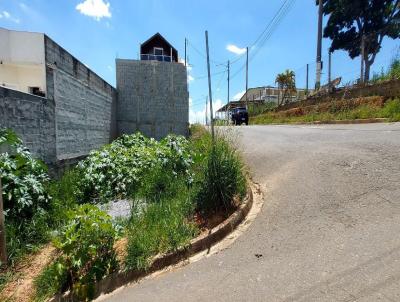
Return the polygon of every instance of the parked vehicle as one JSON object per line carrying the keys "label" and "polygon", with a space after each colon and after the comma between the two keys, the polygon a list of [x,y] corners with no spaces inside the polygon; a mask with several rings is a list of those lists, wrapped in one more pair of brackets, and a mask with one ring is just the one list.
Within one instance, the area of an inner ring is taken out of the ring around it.
{"label": "parked vehicle", "polygon": [[248,125],[248,121],[249,119],[247,109],[244,107],[239,107],[241,108],[236,108],[232,110],[231,119],[234,125],[240,125],[244,123],[247,125]]}

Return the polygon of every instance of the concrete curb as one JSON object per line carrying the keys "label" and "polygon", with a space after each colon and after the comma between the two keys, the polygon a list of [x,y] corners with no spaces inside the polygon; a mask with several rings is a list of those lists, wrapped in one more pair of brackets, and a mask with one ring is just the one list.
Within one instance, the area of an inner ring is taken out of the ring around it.
{"label": "concrete curb", "polygon": [[323,121],[303,122],[285,123],[281,123],[261,124],[250,124],[255,126],[264,125],[309,125],[336,124],[357,124],[378,123],[386,123],[391,121],[387,118],[372,118],[370,119],[364,119],[344,120],[339,120]]}
{"label": "concrete curb", "polygon": [[319,121],[304,123],[295,123],[298,124],[359,124],[376,123],[380,123],[389,122],[389,119],[385,118],[372,118],[370,119],[363,119],[345,120],[341,120],[323,121]]}
{"label": "concrete curb", "polygon": [[[95,284],[94,295],[93,299],[95,299],[101,295],[109,293],[127,284],[138,280],[157,271],[161,270],[169,266],[174,265],[198,253],[208,249],[234,231],[239,224],[242,223],[252,207],[253,203],[253,195],[252,190],[249,186],[246,198],[236,211],[223,222],[209,231],[193,239],[188,246],[171,253],[163,255],[159,255],[155,257],[151,266],[145,271],[130,271],[124,272],[122,271],[114,273],[106,277],[99,282]],[[66,293],[57,295],[49,300],[52,302],[63,302],[76,301],[70,291]]]}

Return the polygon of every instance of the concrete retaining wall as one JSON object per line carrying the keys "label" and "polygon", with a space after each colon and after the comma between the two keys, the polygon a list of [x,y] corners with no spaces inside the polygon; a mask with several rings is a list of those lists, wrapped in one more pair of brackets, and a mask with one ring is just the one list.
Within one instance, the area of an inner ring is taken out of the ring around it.
{"label": "concrete retaining wall", "polygon": [[116,89],[110,85],[56,43],[46,36],[45,39],[45,54],[47,69],[47,83],[48,97],[55,100],[56,108],[55,112],[57,147],[56,145],[57,156],[57,160],[67,160],[76,158],[87,155],[92,150],[98,148],[110,142],[116,138],[117,134],[115,113],[116,109]]}
{"label": "concrete retaining wall", "polygon": [[292,108],[301,107],[312,105],[329,101],[336,99],[349,99],[362,97],[375,96],[381,96],[387,98],[391,98],[400,97],[400,79],[391,80],[391,81],[363,86],[357,86],[346,88],[342,88],[332,93],[320,96],[310,97],[308,99],[297,102],[291,103],[280,107],[279,111],[287,110]]}
{"label": "concrete retaining wall", "polygon": [[56,162],[56,146],[55,123],[55,106],[54,101],[33,95],[0,87],[0,127],[11,128],[23,139],[24,143],[34,155],[40,158],[49,164]]}
{"label": "concrete retaining wall", "polygon": [[56,105],[56,123],[57,145],[57,159],[61,160],[79,157],[88,154],[91,150],[96,149],[110,142],[111,138],[111,126],[112,116],[113,96],[104,94],[92,89],[61,70],[55,71],[55,93],[54,97]]}
{"label": "concrete retaining wall", "polygon": [[186,135],[188,134],[189,113],[189,106],[186,68],[183,64],[166,62],[129,60],[117,59],[116,62],[117,84],[118,100],[117,109],[117,125],[119,134],[130,134],[140,130],[144,135],[160,139],[171,133]]}

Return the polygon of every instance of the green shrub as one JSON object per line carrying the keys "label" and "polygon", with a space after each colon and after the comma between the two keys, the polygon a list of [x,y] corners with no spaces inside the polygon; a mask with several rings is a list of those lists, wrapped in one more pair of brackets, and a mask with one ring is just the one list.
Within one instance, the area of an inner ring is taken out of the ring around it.
{"label": "green shrub", "polygon": [[96,198],[100,198],[100,200],[107,200],[111,198],[131,196],[135,194],[143,184],[144,179],[147,173],[151,173],[155,169],[163,169],[170,172],[176,176],[181,175],[186,175],[189,183],[191,181],[190,168],[191,160],[188,148],[188,142],[182,137],[169,136],[160,142],[146,138],[142,135],[138,133],[134,135],[125,135],[98,151],[91,152],[88,158],[79,164],[79,168],[82,172],[81,191],[86,202],[89,202]]}
{"label": "green shrub", "polygon": [[47,168],[43,163],[33,157],[29,151],[23,146],[22,142],[12,131],[4,129],[0,129],[0,147],[3,152],[0,155],[0,176],[2,181],[4,208],[6,223],[8,259],[13,262],[27,251],[31,251],[35,249],[37,245],[48,240],[48,212],[51,199],[45,188],[48,181]]}
{"label": "green shrub", "polygon": [[[60,274],[60,280],[64,280],[67,284],[58,284],[49,287],[53,289],[61,285],[61,289],[72,289],[75,295],[81,298],[92,297],[94,288],[94,282],[101,280],[103,277],[117,269],[118,265],[113,247],[116,233],[112,224],[111,217],[94,206],[86,204],[79,206],[74,210],[69,212],[69,221],[55,242],[56,247],[63,253],[56,262],[57,274]],[[55,267],[51,268],[46,273],[55,273]],[[63,274],[59,272],[65,272],[66,278]]]}
{"label": "green shrub", "polygon": [[399,58],[395,58],[397,59],[394,59],[390,66],[388,74],[391,79],[400,79],[400,60]]}
{"label": "green shrub", "polygon": [[82,203],[83,198],[81,193],[79,184],[83,175],[79,169],[73,168],[74,169],[67,170],[59,180],[54,180],[49,183],[46,189],[49,194],[52,198],[51,205],[49,212],[51,217],[50,224],[53,229],[57,229],[63,226],[68,218],[67,213],[69,210],[74,208],[77,204]]}
{"label": "green shrub", "polygon": [[381,111],[382,113],[382,117],[385,117],[390,119],[393,121],[400,121],[400,99],[396,99],[388,101],[387,101],[385,105],[382,109]]}

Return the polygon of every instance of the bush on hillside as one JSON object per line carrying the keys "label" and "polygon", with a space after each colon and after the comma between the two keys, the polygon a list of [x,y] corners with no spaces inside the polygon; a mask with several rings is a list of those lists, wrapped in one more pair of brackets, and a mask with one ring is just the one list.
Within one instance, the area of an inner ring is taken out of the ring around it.
{"label": "bush on hillside", "polygon": [[138,133],[134,135],[125,135],[110,144],[97,151],[92,151],[86,160],[82,161],[79,165],[79,168],[82,173],[81,187],[81,191],[84,201],[89,202],[97,198],[101,200],[106,200],[111,198],[133,196],[139,191],[143,184],[147,174],[156,169],[164,170],[164,172],[174,176],[183,175],[187,177],[188,182],[191,182],[190,168],[191,162],[190,153],[188,149],[188,143],[184,137],[169,136],[159,142],[153,139],[149,139]]}
{"label": "bush on hillside", "polygon": [[94,292],[94,283],[98,281],[118,268],[118,264],[113,247],[115,239],[116,233],[112,224],[111,217],[99,209],[95,206],[86,204],[79,206],[75,209],[69,212],[69,220],[55,241],[55,245],[62,253],[58,260],[46,269],[36,282],[37,285],[44,284],[43,280],[50,279],[49,275],[53,277],[56,282],[47,289],[52,292],[47,294],[45,290],[40,295],[54,294],[56,290],[62,290],[72,289],[73,293],[81,300],[92,297]]}
{"label": "bush on hillside", "polygon": [[40,161],[34,158],[30,152],[23,145],[22,141],[10,130],[4,129],[0,129],[0,147],[3,152],[0,155],[0,175],[2,183],[4,208],[6,223],[8,257],[12,261],[26,251],[34,249],[36,245],[45,241],[48,237],[47,225],[48,217],[48,210],[50,206],[50,197],[46,190],[46,185],[49,180],[46,166]]}

